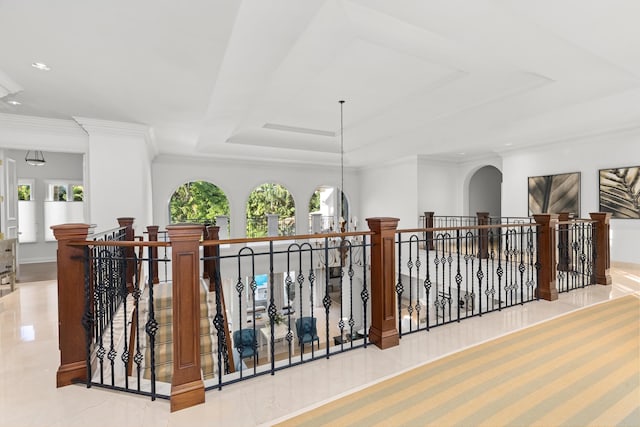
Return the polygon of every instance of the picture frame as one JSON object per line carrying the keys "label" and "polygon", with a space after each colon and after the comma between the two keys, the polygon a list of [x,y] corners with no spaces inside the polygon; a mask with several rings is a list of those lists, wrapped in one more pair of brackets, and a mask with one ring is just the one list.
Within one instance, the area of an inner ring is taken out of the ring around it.
{"label": "picture frame", "polygon": [[622,219],[640,219],[640,166],[630,166],[626,167],[599,169],[599,211],[611,213],[611,218]]}
{"label": "picture frame", "polygon": [[557,214],[562,213],[571,213],[575,219],[580,217],[580,198],[581,176],[580,172],[573,172],[560,174],[528,177],[528,211],[530,216],[534,214],[549,213]]}

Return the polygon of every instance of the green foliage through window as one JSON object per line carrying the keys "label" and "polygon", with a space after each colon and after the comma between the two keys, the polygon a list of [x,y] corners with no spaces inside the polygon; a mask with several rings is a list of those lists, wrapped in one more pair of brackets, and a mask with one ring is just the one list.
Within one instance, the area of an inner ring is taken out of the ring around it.
{"label": "green foliage through window", "polygon": [[72,185],[73,201],[83,201],[84,197],[84,193],[83,186],[81,185]]}
{"label": "green foliage through window", "polygon": [[247,236],[254,237],[262,237],[267,235],[266,222],[266,214],[277,214],[281,223],[290,225],[295,223],[295,205],[294,200],[290,192],[284,187],[278,184],[266,183],[257,187],[249,196],[246,208],[247,222]]}
{"label": "green foliage through window", "polygon": [[215,222],[215,217],[219,215],[230,215],[229,203],[227,197],[221,189],[212,183],[204,181],[196,181],[184,184],[175,191],[170,200],[170,223],[194,222],[198,223]]}
{"label": "green foliage through window", "polygon": [[316,190],[313,194],[309,202],[309,212],[311,213],[316,212],[320,210],[320,191]]}
{"label": "green foliage through window", "polygon": [[31,185],[25,184],[21,184],[23,185],[18,185],[18,200],[23,201],[27,201],[31,200]]}

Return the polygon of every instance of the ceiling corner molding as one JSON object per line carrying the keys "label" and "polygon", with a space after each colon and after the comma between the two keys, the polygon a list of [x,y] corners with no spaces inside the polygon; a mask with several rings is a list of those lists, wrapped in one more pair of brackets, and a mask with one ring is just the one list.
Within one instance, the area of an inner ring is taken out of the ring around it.
{"label": "ceiling corner molding", "polygon": [[20,92],[24,89],[9,77],[9,76],[0,69],[0,98]]}
{"label": "ceiling corner molding", "polygon": [[47,118],[14,114],[0,113],[0,123],[3,127],[19,129],[41,131],[49,133],[60,134],[85,135],[84,131],[79,127],[77,123],[72,120]]}
{"label": "ceiling corner molding", "polygon": [[155,134],[152,128],[146,125],[136,123],[113,121],[76,116],[72,117],[77,124],[81,126],[90,136],[93,134],[106,134],[114,136],[130,136],[143,138],[149,150],[150,159],[159,153],[155,140]]}
{"label": "ceiling corner molding", "polygon": [[134,123],[113,121],[91,118],[77,116],[73,116],[73,119],[89,133],[94,132],[107,133],[117,135],[124,135],[133,136],[144,135],[149,132],[149,127],[145,125]]}
{"label": "ceiling corner molding", "polygon": [[636,121],[630,121],[619,125],[608,128],[604,128],[591,131],[569,134],[562,136],[517,142],[512,146],[503,148],[499,150],[495,150],[498,154],[506,156],[516,154],[523,152],[535,152],[548,150],[551,147],[560,147],[575,143],[579,141],[585,142],[594,141],[619,135],[632,134],[636,134],[640,132],[640,124]]}
{"label": "ceiling corner molding", "polygon": [[155,133],[152,127],[145,125],[136,123],[113,121],[76,116],[72,117],[79,126],[91,137],[92,134],[105,134],[113,136],[119,136],[140,137],[145,141],[145,145],[147,149],[149,161],[158,155],[159,151],[156,141]]}

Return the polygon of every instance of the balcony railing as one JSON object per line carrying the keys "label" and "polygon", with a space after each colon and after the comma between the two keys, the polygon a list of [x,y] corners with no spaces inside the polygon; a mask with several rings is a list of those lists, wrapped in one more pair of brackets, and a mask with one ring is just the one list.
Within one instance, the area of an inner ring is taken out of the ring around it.
{"label": "balcony railing", "polygon": [[593,220],[558,221],[555,215],[536,215],[534,220],[482,225],[396,230],[397,220],[390,218],[368,218],[370,231],[251,239],[218,239],[219,226],[171,225],[165,233],[154,226],[147,227],[147,242],[133,236],[133,219],[120,218],[121,227],[106,234],[89,236],[87,224],[70,224],[53,227],[58,241],[58,273],[61,364],[57,374],[58,387],[77,382],[171,400],[172,411],[205,401],[205,391],[309,362],[373,344],[384,349],[398,344],[400,335],[420,331],[539,299],[556,300],[558,292],[595,283],[608,283],[608,214],[592,214]]}

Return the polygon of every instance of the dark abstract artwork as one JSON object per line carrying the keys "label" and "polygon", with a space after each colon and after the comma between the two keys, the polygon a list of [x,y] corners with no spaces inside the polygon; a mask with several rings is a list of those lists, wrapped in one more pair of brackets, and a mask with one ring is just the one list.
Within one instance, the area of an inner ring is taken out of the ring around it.
{"label": "dark abstract artwork", "polygon": [[630,167],[608,169],[603,169],[599,171],[599,203],[601,212],[609,212],[613,218],[640,219],[640,166]]}
{"label": "dark abstract artwork", "polygon": [[528,197],[529,215],[544,213],[571,213],[574,217],[579,218],[580,214],[580,172],[572,173],[531,177],[528,178]]}

